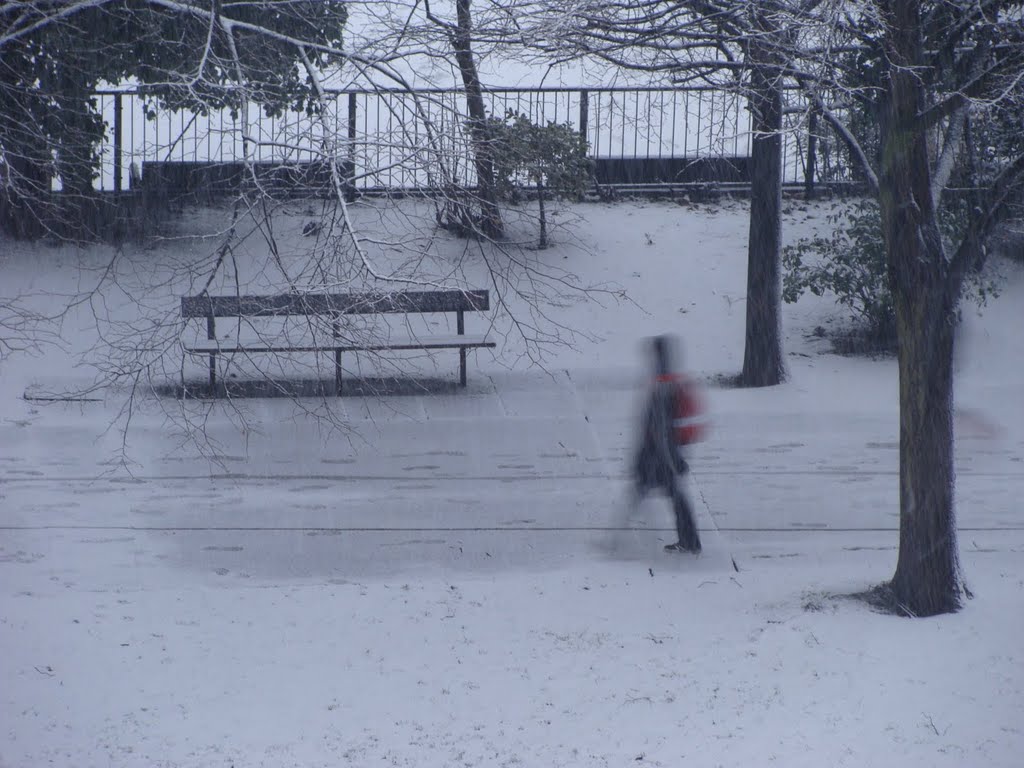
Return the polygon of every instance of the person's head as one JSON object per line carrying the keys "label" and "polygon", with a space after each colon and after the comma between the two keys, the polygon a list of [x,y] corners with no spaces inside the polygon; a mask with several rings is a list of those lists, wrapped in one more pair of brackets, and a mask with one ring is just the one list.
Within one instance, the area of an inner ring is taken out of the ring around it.
{"label": "person's head", "polygon": [[671,337],[662,333],[661,335],[653,337],[651,344],[653,360],[655,369],[657,375],[665,375],[671,373],[673,369],[672,360],[672,346]]}

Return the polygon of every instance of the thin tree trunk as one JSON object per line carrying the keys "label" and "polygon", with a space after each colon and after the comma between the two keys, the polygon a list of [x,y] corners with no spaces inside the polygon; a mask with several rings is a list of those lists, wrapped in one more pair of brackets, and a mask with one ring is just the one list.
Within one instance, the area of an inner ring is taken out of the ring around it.
{"label": "thin tree trunk", "polygon": [[544,190],[544,186],[542,180],[537,180],[537,188],[539,212],[539,249],[545,249],[548,247]]}
{"label": "thin tree trunk", "polygon": [[[778,385],[785,377],[781,335],[781,152],[782,102],[781,83],[774,73],[764,71],[755,65],[751,75],[752,94],[750,100],[753,116],[753,135],[751,153],[751,192],[748,252],[745,350],[740,384],[756,387]],[[756,60],[757,54],[752,44],[751,57]]]}
{"label": "thin tree trunk", "polygon": [[887,106],[884,112],[880,206],[897,318],[900,382],[900,542],[897,568],[890,585],[897,605],[911,615],[924,616],[953,611],[959,607],[961,590],[955,522],[952,408],[952,363],[955,313],[960,285],[953,286],[933,203],[926,134],[917,119],[925,104],[924,88],[916,67],[923,59],[918,3],[911,0],[892,0],[886,7],[888,69]]}
{"label": "thin tree trunk", "polygon": [[470,131],[474,150],[474,161],[477,175],[479,200],[481,209],[481,231],[487,237],[498,238],[503,235],[504,229],[497,197],[490,142],[486,127],[486,111],[479,77],[472,48],[472,23],[470,9],[470,0],[456,0],[457,25],[452,37],[454,52],[466,92]]}
{"label": "thin tree trunk", "polygon": [[815,186],[817,143],[818,139],[817,135],[819,111],[816,107],[812,107],[809,114],[808,123],[808,144],[805,171],[804,196],[806,201],[812,201],[815,196]]}

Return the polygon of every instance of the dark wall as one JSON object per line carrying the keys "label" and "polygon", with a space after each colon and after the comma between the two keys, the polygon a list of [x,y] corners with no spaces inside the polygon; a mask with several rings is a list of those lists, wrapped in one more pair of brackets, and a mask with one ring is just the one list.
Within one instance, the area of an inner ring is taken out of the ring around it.
{"label": "dark wall", "polygon": [[597,182],[602,185],[637,184],[741,183],[750,181],[749,157],[735,156],[731,157],[703,158],[672,157],[668,158],[639,158],[601,157],[595,159],[595,174]]}
{"label": "dark wall", "polygon": [[[252,178],[246,176],[244,163],[238,162],[218,163],[175,161],[156,161],[143,163],[141,185],[148,194],[155,194],[171,200],[201,202],[224,196],[238,193],[244,184],[253,184]],[[262,188],[274,195],[330,196],[333,192],[329,165],[322,162],[302,163],[255,163],[253,167],[256,181]],[[343,176],[351,177],[351,164],[344,163],[341,170]]]}

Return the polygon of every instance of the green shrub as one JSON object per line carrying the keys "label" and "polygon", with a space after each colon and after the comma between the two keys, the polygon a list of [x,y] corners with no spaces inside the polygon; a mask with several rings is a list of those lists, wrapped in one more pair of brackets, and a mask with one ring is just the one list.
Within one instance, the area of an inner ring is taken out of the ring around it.
{"label": "green shrub", "polygon": [[508,199],[516,200],[522,189],[532,187],[536,190],[539,212],[540,235],[539,248],[547,247],[547,223],[544,203],[547,196],[577,198],[584,194],[592,179],[592,162],[587,156],[587,142],[571,124],[560,124],[552,122],[542,125],[532,122],[528,116],[509,110],[504,119],[492,118],[488,120],[487,130],[492,144],[496,183],[501,194]]}
{"label": "green shrub", "polygon": [[[788,303],[795,303],[806,290],[820,297],[828,291],[835,296],[837,303],[849,309],[872,341],[889,342],[896,338],[895,309],[889,285],[887,260],[878,204],[871,200],[860,200],[850,205],[846,210],[830,214],[826,220],[834,227],[830,235],[805,238],[783,249],[783,299]],[[975,269],[969,277],[964,294],[980,306],[985,304],[989,296],[998,295],[998,276]],[[945,210],[941,222],[947,248],[957,241],[965,223],[965,213],[962,206],[952,206]]]}

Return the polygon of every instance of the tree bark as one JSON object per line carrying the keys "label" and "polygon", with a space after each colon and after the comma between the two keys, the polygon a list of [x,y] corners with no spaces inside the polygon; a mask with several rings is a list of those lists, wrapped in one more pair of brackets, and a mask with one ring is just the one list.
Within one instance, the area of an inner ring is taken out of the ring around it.
{"label": "tree bark", "polygon": [[819,112],[816,107],[811,107],[808,118],[808,145],[805,170],[804,197],[805,201],[812,201],[815,196],[815,187],[818,120]]}
{"label": "tree bark", "polygon": [[759,387],[779,384],[785,377],[781,335],[781,157],[782,99],[781,82],[777,74],[758,67],[760,41],[751,45],[750,57],[755,62],[751,74],[751,94],[752,124],[750,224],[748,242],[746,321],[744,362],[740,382],[744,386]]}
{"label": "tree bark", "polygon": [[545,189],[542,181],[538,179],[537,184],[537,188],[539,212],[539,249],[546,249],[548,246],[545,204]]}
{"label": "tree bark", "polygon": [[952,361],[954,330],[950,306],[929,296],[909,296],[902,290],[896,298],[897,326],[899,337],[900,415],[900,540],[897,567],[891,583],[896,605],[912,616],[927,616],[955,611],[960,607],[961,585],[955,520],[952,400],[953,396]]}
{"label": "tree bark", "polygon": [[479,77],[472,48],[472,22],[470,10],[470,0],[456,0],[457,24],[451,38],[455,56],[466,92],[469,125],[474,151],[474,162],[477,175],[478,192],[481,215],[480,227],[483,234],[489,238],[503,237],[504,229],[497,197],[490,141],[486,128],[486,111]]}
{"label": "tree bark", "polygon": [[893,0],[886,4],[887,102],[884,112],[880,206],[889,264],[889,276],[896,306],[900,389],[900,542],[897,568],[890,585],[897,606],[910,615],[925,616],[954,611],[959,607],[962,588],[959,569],[954,506],[954,476],[952,402],[953,393],[952,364],[956,304],[959,298],[959,283],[951,278],[932,196],[926,131],[916,117],[925,110],[925,90],[918,73],[923,51],[918,3],[911,0]]}
{"label": "tree bark", "polygon": [[0,187],[0,230],[17,239],[38,239],[45,233],[44,212],[51,207],[50,196],[51,177],[48,171],[42,164],[8,150],[6,174]]}

